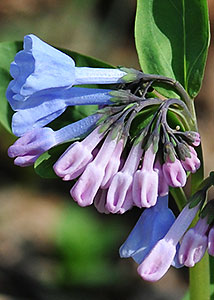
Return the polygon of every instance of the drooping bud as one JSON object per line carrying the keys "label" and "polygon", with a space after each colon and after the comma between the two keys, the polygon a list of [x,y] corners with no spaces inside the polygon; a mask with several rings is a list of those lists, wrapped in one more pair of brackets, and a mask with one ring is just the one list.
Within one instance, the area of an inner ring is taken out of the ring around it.
{"label": "drooping bud", "polygon": [[161,164],[160,165],[159,159],[157,159],[154,165],[154,171],[157,172],[158,176],[158,195],[162,197],[168,194],[169,190],[169,187],[164,176]]}
{"label": "drooping bud", "polygon": [[199,146],[200,142],[200,134],[197,132],[191,131],[187,131],[185,132],[179,133],[186,142],[191,145],[196,147]]}
{"label": "drooping bud", "polygon": [[132,193],[133,195],[133,200],[135,204],[139,207],[150,207],[156,204],[158,193],[158,174],[153,169],[154,162],[156,154],[153,149],[153,142],[145,153],[142,166],[142,169],[135,172],[134,176]]}
{"label": "drooping bud", "polygon": [[[130,202],[130,198],[133,179],[133,176],[138,167],[143,151],[141,147],[141,143],[136,144],[138,145],[133,145],[131,150],[121,171],[115,174],[110,184],[107,196],[107,201],[106,206],[109,211],[113,213],[118,213],[118,212],[122,213],[121,208],[124,207],[129,208],[133,205]],[[127,201],[128,205],[125,205]],[[125,210],[122,211],[125,212]]]}
{"label": "drooping bud", "polygon": [[105,173],[105,169],[114,151],[117,144],[117,138],[112,139],[112,132],[110,131],[101,148],[96,156],[93,161],[89,163],[83,173],[79,179],[71,189],[71,195],[76,202],[81,206],[87,206],[92,204],[95,196],[100,187]]}
{"label": "drooping bud", "polygon": [[200,165],[200,161],[197,156],[197,154],[193,147],[189,146],[190,152],[190,157],[186,157],[183,161],[183,158],[181,161],[182,165],[186,171],[190,171],[190,172],[194,173],[199,169]]}
{"label": "drooping bud", "polygon": [[176,187],[183,187],[186,183],[186,174],[184,170],[180,161],[176,158],[174,162],[168,159],[163,165],[163,173],[166,181],[169,186]]}
{"label": "drooping bud", "polygon": [[182,240],[180,247],[178,256],[179,258],[180,263],[183,264],[188,267],[193,267],[196,263],[200,261],[204,255],[205,251],[206,251],[208,242],[206,233],[207,233],[209,226],[206,218],[200,219],[202,218],[200,218],[196,225],[187,231]]}

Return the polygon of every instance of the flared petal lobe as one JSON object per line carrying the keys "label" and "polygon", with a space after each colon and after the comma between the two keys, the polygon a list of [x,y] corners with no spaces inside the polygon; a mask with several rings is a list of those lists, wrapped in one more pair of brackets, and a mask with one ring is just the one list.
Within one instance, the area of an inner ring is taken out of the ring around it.
{"label": "flared petal lobe", "polygon": [[11,106],[15,110],[23,106],[18,103],[26,101],[31,97],[41,91],[48,92],[51,88],[56,90],[62,88],[66,89],[72,87],[73,85],[86,84],[113,84],[123,82],[122,77],[126,75],[126,73],[118,69],[79,67],[75,67],[75,63],[73,59],[67,55],[44,42],[34,35],[32,34],[24,37],[24,50],[17,53],[14,60],[11,64],[10,72],[13,78],[6,91],[6,96]]}

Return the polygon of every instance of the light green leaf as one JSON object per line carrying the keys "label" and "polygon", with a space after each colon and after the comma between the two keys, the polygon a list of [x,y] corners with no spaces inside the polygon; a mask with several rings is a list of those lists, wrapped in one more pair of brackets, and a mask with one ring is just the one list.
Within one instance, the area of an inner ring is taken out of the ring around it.
{"label": "light green leaf", "polygon": [[13,112],[11,108],[10,107],[5,95],[7,87],[11,79],[10,72],[9,74],[10,64],[13,60],[15,55],[22,47],[22,42],[3,42],[1,43],[0,44],[0,122],[4,127],[7,130],[11,133],[11,120]]}
{"label": "light green leaf", "polygon": [[[203,76],[209,42],[209,26],[207,0],[137,0],[137,7],[135,29],[136,46],[141,67],[145,73],[158,74],[173,78],[180,82],[184,87],[192,98],[196,96],[200,89]],[[166,92],[167,96],[171,93]]]}

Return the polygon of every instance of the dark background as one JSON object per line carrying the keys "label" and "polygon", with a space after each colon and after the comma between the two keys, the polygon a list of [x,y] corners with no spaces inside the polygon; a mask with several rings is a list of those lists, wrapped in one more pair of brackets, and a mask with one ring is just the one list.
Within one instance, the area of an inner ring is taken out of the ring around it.
{"label": "dark background", "polygon": [[[22,300],[69,299],[73,300],[108,299],[136,300],[140,299],[169,300],[181,299],[188,287],[188,276],[187,269],[177,270],[172,268],[160,281],[154,284],[145,282],[138,276],[136,271],[137,265],[131,260],[123,260],[119,258],[118,250],[132,228],[141,212],[136,208],[122,216],[114,215],[99,215],[94,207],[80,208],[72,200],[69,195],[70,183],[66,183],[59,180],[47,180],[39,178],[34,172],[32,168],[20,168],[13,165],[13,161],[7,157],[7,148],[15,140],[0,126],[0,271],[0,300]],[[134,42],[133,31],[136,0],[89,0],[0,0],[0,41],[17,40],[22,40],[24,35],[33,33],[50,44],[66,48],[96,57],[115,65],[123,65],[129,67],[139,68]],[[214,140],[213,136],[214,92],[214,48],[212,40],[202,89],[196,100],[196,105],[199,121],[199,129],[201,134],[205,158],[205,174],[214,169]],[[209,0],[211,29],[213,32],[214,8],[214,0]],[[214,197],[212,192],[209,197]]]}

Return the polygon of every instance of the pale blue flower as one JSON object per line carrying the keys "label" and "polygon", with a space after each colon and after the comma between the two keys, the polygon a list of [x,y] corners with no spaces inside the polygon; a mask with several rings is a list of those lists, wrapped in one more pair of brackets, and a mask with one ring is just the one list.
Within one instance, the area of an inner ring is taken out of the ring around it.
{"label": "pale blue flower", "polygon": [[[168,207],[168,195],[163,197],[158,197],[158,199],[155,206],[145,209],[138,221],[125,242],[120,248],[119,252],[121,257],[124,258],[132,257],[140,265],[145,258],[158,241],[164,237],[175,220],[175,217],[173,213]],[[176,260],[172,264],[177,267],[180,267],[176,257]]]}
{"label": "pale blue flower", "polygon": [[94,89],[75,87],[70,88],[66,89],[58,88],[60,89],[49,89],[48,92],[42,91],[35,93],[24,102],[20,102],[19,110],[13,115],[12,122],[12,129],[13,133],[17,136],[21,136],[26,133],[26,132],[35,128],[43,127],[55,119],[59,116],[65,111],[68,106],[81,105],[102,105],[111,104],[109,92],[111,90],[101,89]]}
{"label": "pale blue flower", "polygon": [[49,92],[48,89],[68,88],[74,85],[89,84],[110,84],[123,82],[122,77],[128,74],[118,69],[79,67],[75,67],[75,63],[72,58],[42,41],[37,37],[31,34],[24,37],[24,49],[16,54],[14,61],[11,63],[10,72],[13,79],[10,83],[7,90],[6,95],[11,107],[15,110],[19,109],[20,102],[26,101],[29,97],[38,92],[42,91]]}

